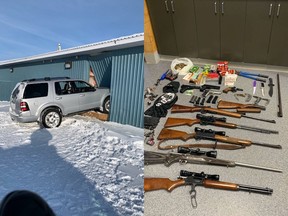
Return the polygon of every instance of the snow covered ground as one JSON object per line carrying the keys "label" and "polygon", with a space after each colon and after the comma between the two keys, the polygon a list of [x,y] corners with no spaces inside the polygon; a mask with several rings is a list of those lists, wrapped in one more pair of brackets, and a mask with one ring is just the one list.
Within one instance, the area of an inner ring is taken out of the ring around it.
{"label": "snow covered ground", "polygon": [[45,199],[58,216],[126,215],[143,215],[144,210],[143,205],[144,198],[143,185],[143,130],[135,127],[108,122],[102,122],[96,119],[77,115],[72,117],[64,118],[60,127],[55,129],[42,129],[35,123],[18,124],[11,121],[8,111],[9,107],[9,102],[0,102],[0,200],[12,190],[23,189],[34,191]]}

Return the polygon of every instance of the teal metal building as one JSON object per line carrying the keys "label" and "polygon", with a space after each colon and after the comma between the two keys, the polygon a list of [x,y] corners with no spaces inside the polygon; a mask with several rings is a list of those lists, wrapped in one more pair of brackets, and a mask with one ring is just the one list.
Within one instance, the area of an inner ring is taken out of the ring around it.
{"label": "teal metal building", "polygon": [[111,121],[143,128],[143,118],[144,108],[143,103],[144,75],[144,34],[142,33],[91,44],[68,49],[58,50],[54,52],[39,55],[30,57],[0,62],[0,101],[9,101],[10,95],[16,84],[22,80],[34,78],[68,76],[68,77],[82,79],[89,82],[90,72],[93,72],[98,86],[110,87],[111,93],[111,99],[109,119]]}

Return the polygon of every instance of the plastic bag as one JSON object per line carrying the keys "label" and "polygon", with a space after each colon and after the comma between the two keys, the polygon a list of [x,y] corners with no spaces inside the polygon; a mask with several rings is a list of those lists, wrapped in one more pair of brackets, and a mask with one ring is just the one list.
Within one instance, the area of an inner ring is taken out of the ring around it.
{"label": "plastic bag", "polygon": [[178,59],[174,59],[171,64],[171,69],[173,73],[173,74],[186,75],[189,71],[189,69],[193,67],[193,64],[191,60],[187,58],[176,58]]}

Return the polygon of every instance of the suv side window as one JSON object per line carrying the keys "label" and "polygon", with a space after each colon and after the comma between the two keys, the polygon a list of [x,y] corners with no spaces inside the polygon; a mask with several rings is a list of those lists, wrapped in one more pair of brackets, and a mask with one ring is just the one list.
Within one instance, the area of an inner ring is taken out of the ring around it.
{"label": "suv side window", "polygon": [[28,84],[25,89],[23,97],[25,99],[41,97],[46,97],[48,94],[48,83],[38,83],[36,84]]}
{"label": "suv side window", "polygon": [[65,95],[70,94],[77,93],[76,90],[74,81],[61,81],[59,82],[55,82],[55,91],[57,95]]}
{"label": "suv side window", "polygon": [[95,88],[87,83],[83,81],[75,81],[75,85],[77,89],[77,92],[88,92],[95,91]]}
{"label": "suv side window", "polygon": [[18,97],[19,91],[20,93],[20,85],[18,85],[14,90],[12,93],[12,97],[11,95],[12,99],[12,100],[16,100]]}

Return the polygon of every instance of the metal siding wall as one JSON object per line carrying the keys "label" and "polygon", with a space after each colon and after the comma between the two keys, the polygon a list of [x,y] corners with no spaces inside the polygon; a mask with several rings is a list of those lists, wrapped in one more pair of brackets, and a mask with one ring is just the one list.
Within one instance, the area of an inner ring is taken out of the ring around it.
{"label": "metal siding wall", "polygon": [[0,70],[0,101],[9,101],[11,93],[13,89],[17,83],[17,82],[12,80],[11,81],[12,73],[10,73],[10,69],[3,69],[5,70]]}
{"label": "metal siding wall", "polygon": [[111,56],[103,55],[95,57],[89,59],[90,66],[92,67],[98,86],[103,87],[110,87],[111,79],[111,74],[112,58]]}
{"label": "metal siding wall", "polygon": [[8,101],[10,97],[11,92],[17,83],[23,80],[28,79],[34,78],[51,77],[57,77],[68,76],[72,78],[83,79],[87,81],[89,80],[89,63],[85,60],[78,60],[76,61],[72,61],[72,68],[68,70],[64,70],[64,62],[66,61],[48,63],[36,64],[33,65],[19,66],[13,68],[13,73],[10,73],[10,69],[0,69],[0,100]]}
{"label": "metal siding wall", "polygon": [[144,126],[144,120],[143,116],[144,110],[144,98],[143,94],[144,84],[144,63],[143,46],[136,48],[115,52],[112,58],[112,64],[111,87],[111,104],[110,121],[117,122],[123,124],[127,124],[143,128]]}

